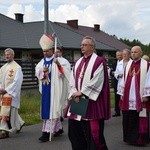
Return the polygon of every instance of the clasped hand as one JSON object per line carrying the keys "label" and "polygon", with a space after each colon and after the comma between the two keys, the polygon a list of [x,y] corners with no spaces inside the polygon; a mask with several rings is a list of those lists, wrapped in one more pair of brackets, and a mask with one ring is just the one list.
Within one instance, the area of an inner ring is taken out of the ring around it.
{"label": "clasped hand", "polygon": [[0,89],[0,94],[4,94],[7,93],[5,89],[1,88]]}
{"label": "clasped hand", "polygon": [[60,66],[60,64],[57,58],[54,58],[54,62],[59,66]]}
{"label": "clasped hand", "polygon": [[72,97],[73,97],[75,102],[78,103],[79,101],[79,97],[83,94],[79,91],[78,91],[74,93],[73,92]]}

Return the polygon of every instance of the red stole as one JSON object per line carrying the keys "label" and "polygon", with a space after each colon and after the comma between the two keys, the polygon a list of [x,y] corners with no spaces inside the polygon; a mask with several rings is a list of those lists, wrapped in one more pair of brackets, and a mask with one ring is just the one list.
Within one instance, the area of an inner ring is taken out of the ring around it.
{"label": "red stole", "polygon": [[1,105],[0,116],[0,120],[2,120],[9,121],[10,119],[10,111],[11,109],[12,97],[8,94],[7,93],[3,95],[1,101]]}

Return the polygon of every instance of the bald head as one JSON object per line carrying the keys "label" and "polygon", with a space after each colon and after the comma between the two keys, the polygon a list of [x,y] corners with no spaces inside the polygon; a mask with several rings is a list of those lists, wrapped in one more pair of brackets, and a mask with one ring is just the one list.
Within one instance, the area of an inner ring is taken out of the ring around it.
{"label": "bald head", "polygon": [[132,46],[131,53],[131,58],[135,61],[139,60],[141,58],[142,54],[142,50],[140,46],[134,46],[133,48]]}

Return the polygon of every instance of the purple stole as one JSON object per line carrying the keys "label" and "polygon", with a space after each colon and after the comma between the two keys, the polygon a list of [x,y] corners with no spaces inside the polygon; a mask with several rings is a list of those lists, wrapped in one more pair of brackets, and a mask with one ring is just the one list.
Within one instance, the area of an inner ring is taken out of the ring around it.
{"label": "purple stole", "polygon": [[141,61],[140,60],[136,62],[133,61],[130,67],[127,77],[125,85],[123,100],[121,102],[121,109],[124,110],[129,110],[129,95],[131,83],[133,75],[134,74],[136,74],[135,77],[136,98],[136,109],[138,112],[141,111],[142,107],[140,92],[140,81],[139,83],[140,79],[140,63]]}
{"label": "purple stole", "polygon": [[[134,73],[135,75],[135,81],[136,97],[136,111],[139,112],[142,110],[143,106],[144,103],[141,102],[140,89],[140,66],[141,60],[140,60],[136,62],[133,61],[129,70],[126,81],[125,86],[123,100],[121,102],[121,109],[125,111],[129,110],[129,94],[132,78]],[[144,143],[148,141],[144,141],[148,138],[148,114],[147,112],[147,117],[139,117],[139,134],[137,142],[139,144],[146,144]]]}

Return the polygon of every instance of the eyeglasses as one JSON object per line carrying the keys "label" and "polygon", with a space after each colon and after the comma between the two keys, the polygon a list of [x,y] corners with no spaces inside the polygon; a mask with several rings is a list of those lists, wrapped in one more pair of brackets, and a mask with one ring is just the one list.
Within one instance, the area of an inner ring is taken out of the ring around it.
{"label": "eyeglasses", "polygon": [[90,44],[81,44],[80,47],[84,47],[85,45],[85,47],[89,45],[90,46],[94,46]]}

